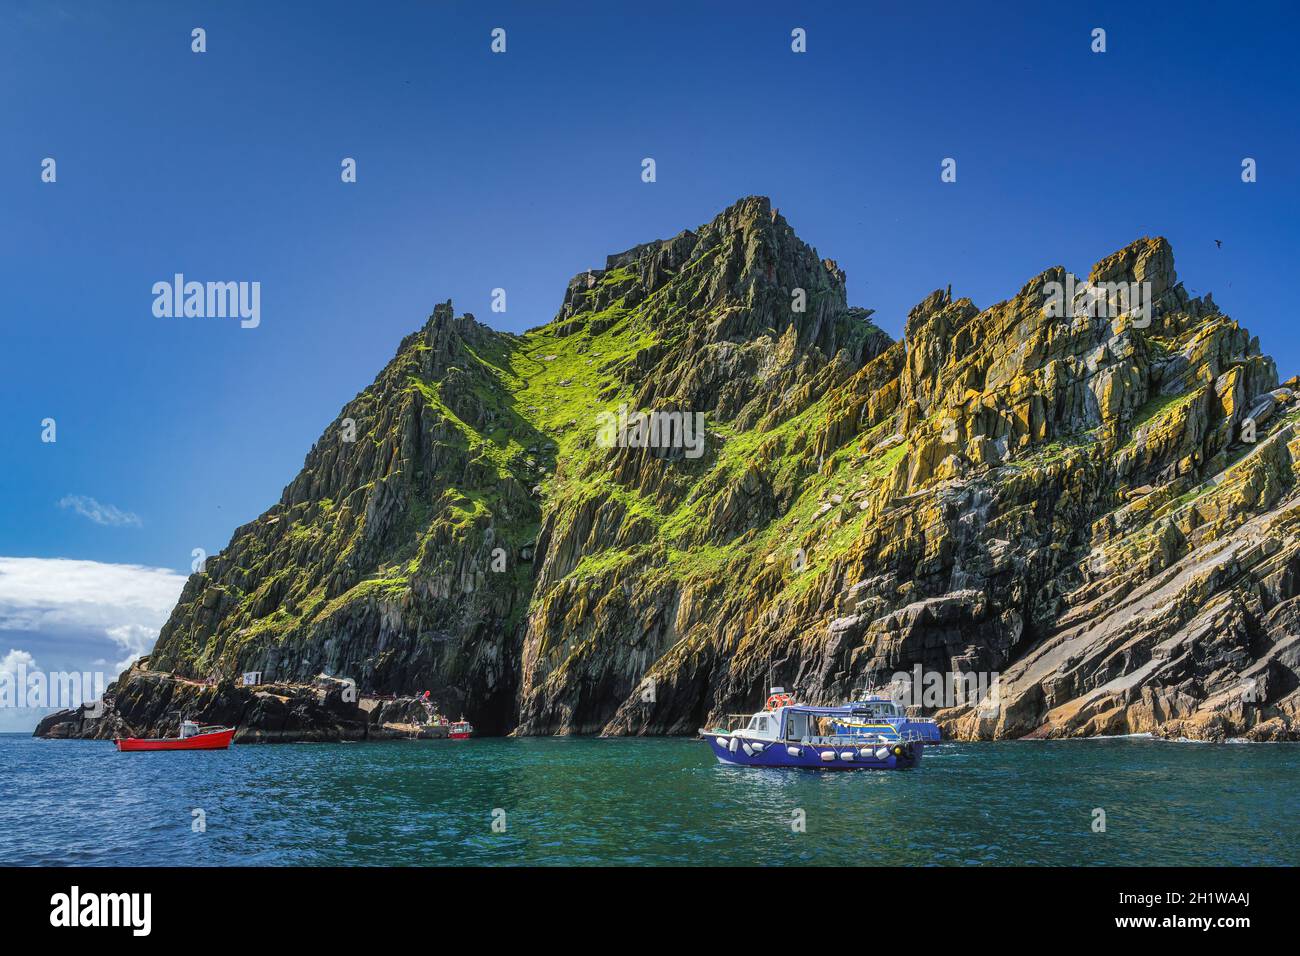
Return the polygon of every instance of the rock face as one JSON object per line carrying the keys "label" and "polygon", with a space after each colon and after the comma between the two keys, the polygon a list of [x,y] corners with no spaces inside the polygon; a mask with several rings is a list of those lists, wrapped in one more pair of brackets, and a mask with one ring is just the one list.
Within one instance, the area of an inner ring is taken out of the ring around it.
{"label": "rock face", "polygon": [[556,319],[521,336],[497,333],[444,303],[321,437],[280,499],[189,580],[147,666],[127,672],[110,691],[110,709],[159,698],[167,673],[198,680],[256,670],[279,682],[305,682],[323,671],[377,694],[425,689],[487,733],[690,733],[716,715],[755,707],[771,674],[808,701],[840,700],[902,672],[999,676],[994,703],[945,700],[935,706],[948,733],[967,738],[1153,733],[1202,738],[1300,739],[1300,494],[1300,403],[1253,338],[1211,301],[1185,292],[1164,239],[1141,239],[1095,265],[1084,295],[1059,266],[1031,279],[1014,297],[983,310],[943,289],[913,308],[896,343],[846,302],[843,272],[798,239],[765,198],[745,198],[699,229],[632,249],[571,280]]}
{"label": "rock face", "polygon": [[236,726],[235,743],[360,741],[365,740],[447,738],[449,724],[434,721],[428,709],[416,698],[378,699],[361,697],[343,681],[322,677],[307,685],[274,684],[245,687],[229,682],[210,685],[150,671],[147,657],[138,662],[105,695],[100,714],[83,707],[47,715],[36,728],[35,737],[109,739],[120,737],[177,737],[182,717],[207,725]]}

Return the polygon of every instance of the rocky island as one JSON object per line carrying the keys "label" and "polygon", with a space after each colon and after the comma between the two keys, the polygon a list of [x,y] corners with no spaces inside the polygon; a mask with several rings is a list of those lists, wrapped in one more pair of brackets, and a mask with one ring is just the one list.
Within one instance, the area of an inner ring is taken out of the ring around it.
{"label": "rocky island", "polygon": [[[1146,237],[1096,263],[1085,288],[1142,288],[1143,309],[1090,308],[1062,267],[1048,268],[1005,301],[984,308],[941,288],[913,307],[896,342],[846,300],[844,272],[799,239],[766,198],[748,197],[699,228],[630,249],[571,279],[554,321],[521,335],[503,334],[442,303],[366,389],[343,407],[278,500],[190,578],[152,653],[109,687],[100,717],[65,711],[44,720],[37,734],[62,737],[166,732],[182,705],[197,719],[238,721],[242,739],[370,739],[411,716],[344,705],[319,675],[353,682],[368,700],[424,688],[487,734],[682,734],[762,700],[770,673],[811,702],[844,699],[897,673],[998,674],[998,706],[968,701],[934,708],[947,734],[964,739],[1151,734],[1198,739],[1300,740],[1300,401],[1247,330],[1178,282],[1169,243]],[[671,437],[702,420],[698,444],[633,433],[650,420]],[[260,671],[281,690],[245,691],[234,683],[241,671]]]}

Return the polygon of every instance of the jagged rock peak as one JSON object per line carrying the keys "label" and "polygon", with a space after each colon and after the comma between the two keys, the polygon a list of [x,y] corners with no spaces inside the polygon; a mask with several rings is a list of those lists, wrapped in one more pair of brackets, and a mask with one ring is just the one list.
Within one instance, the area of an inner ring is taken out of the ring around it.
{"label": "jagged rock peak", "polygon": [[458,336],[468,341],[480,339],[487,334],[494,334],[495,330],[478,322],[472,312],[456,315],[452,300],[436,304],[421,331],[425,344],[435,348],[447,341],[450,336]]}
{"label": "jagged rock peak", "polygon": [[[1016,296],[983,310],[974,306],[969,299],[953,299],[951,283],[946,289],[935,289],[910,310],[904,324],[903,340],[911,347],[915,339],[931,330],[936,316],[945,315],[947,332],[982,312],[1013,308],[1026,315],[1046,306],[1048,295],[1055,287],[1051,283],[1060,283],[1064,293],[1073,297],[1065,306],[1071,314],[1082,306],[1080,301],[1087,286],[1149,283],[1149,292],[1154,308],[1154,317],[1181,308],[1191,301],[1205,304],[1206,308],[1194,310],[1198,315],[1205,311],[1213,311],[1212,299],[1190,300],[1183,292],[1177,279],[1172,248],[1164,237],[1142,237],[1099,260],[1091,269],[1086,278],[1079,276],[1070,284],[1068,271],[1060,265],[1047,268],[1024,284]],[[1025,330],[1007,324],[1002,330],[1020,335]]]}
{"label": "jagged rock peak", "polygon": [[1120,282],[1151,282],[1153,298],[1158,299],[1177,284],[1172,247],[1164,237],[1143,237],[1097,262],[1090,272],[1088,279],[1090,283]]}
{"label": "jagged rock peak", "polygon": [[[556,321],[562,323],[583,312],[599,312],[617,303],[632,309],[671,283],[680,286],[675,299],[683,306],[704,311],[761,306],[765,315],[780,302],[799,325],[804,315],[819,329],[829,317],[846,310],[845,274],[832,259],[822,260],[814,249],[802,241],[766,197],[744,197],[695,230],[685,230],[672,238],[641,244],[607,258],[605,267],[580,273],[571,280]],[[741,338],[761,330],[743,327],[754,323],[741,323],[742,328],[729,328],[728,333]],[[790,308],[796,296],[800,299],[799,312]],[[774,329],[780,332],[788,322]]]}
{"label": "jagged rock peak", "polygon": [[685,242],[694,248],[710,248],[734,235],[748,241],[773,243],[792,242],[803,245],[781,213],[772,207],[769,197],[749,196],[740,199],[719,213],[709,222],[693,230],[684,230],[673,238],[640,244],[628,250],[607,257],[605,270],[626,266],[662,247]]}

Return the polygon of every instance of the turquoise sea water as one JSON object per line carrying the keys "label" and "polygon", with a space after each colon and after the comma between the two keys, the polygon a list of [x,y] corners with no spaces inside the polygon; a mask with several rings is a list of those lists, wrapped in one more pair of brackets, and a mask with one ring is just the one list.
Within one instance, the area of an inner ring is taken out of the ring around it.
{"label": "turquoise sea water", "polygon": [[[937,745],[927,749],[922,767],[914,771],[826,773],[743,769],[719,765],[703,742],[681,739],[489,739],[365,744],[238,746],[226,752],[118,754],[109,742],[39,740],[5,734],[0,737],[0,863],[39,865],[685,864],[1014,865],[1202,864],[1206,865],[1300,864],[1300,745],[1211,745],[1134,739]],[[1106,832],[1093,832],[1094,807],[1105,810]],[[504,811],[505,832],[493,832],[494,811]],[[206,832],[194,832],[195,809],[202,810]],[[795,832],[796,811],[802,811],[806,832]]]}

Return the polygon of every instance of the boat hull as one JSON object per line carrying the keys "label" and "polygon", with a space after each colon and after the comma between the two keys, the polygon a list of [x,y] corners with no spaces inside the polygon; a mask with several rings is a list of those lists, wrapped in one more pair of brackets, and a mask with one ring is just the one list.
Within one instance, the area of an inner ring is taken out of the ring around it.
{"label": "boat hull", "polygon": [[469,739],[471,736],[471,732],[453,732],[449,734],[449,739],[459,740],[464,739]]}
{"label": "boat hull", "polygon": [[[740,735],[711,732],[704,737],[720,762],[739,766],[819,770],[906,770],[920,764],[924,747],[924,740],[905,743],[858,743],[810,744],[781,741],[762,741]],[[883,758],[876,755],[881,748],[888,752]],[[896,747],[902,750],[902,755],[893,753]]]}
{"label": "boat hull", "polygon": [[114,742],[118,750],[124,752],[194,750],[227,750],[235,732],[234,727],[217,732],[196,735],[186,738],[116,738]]}

